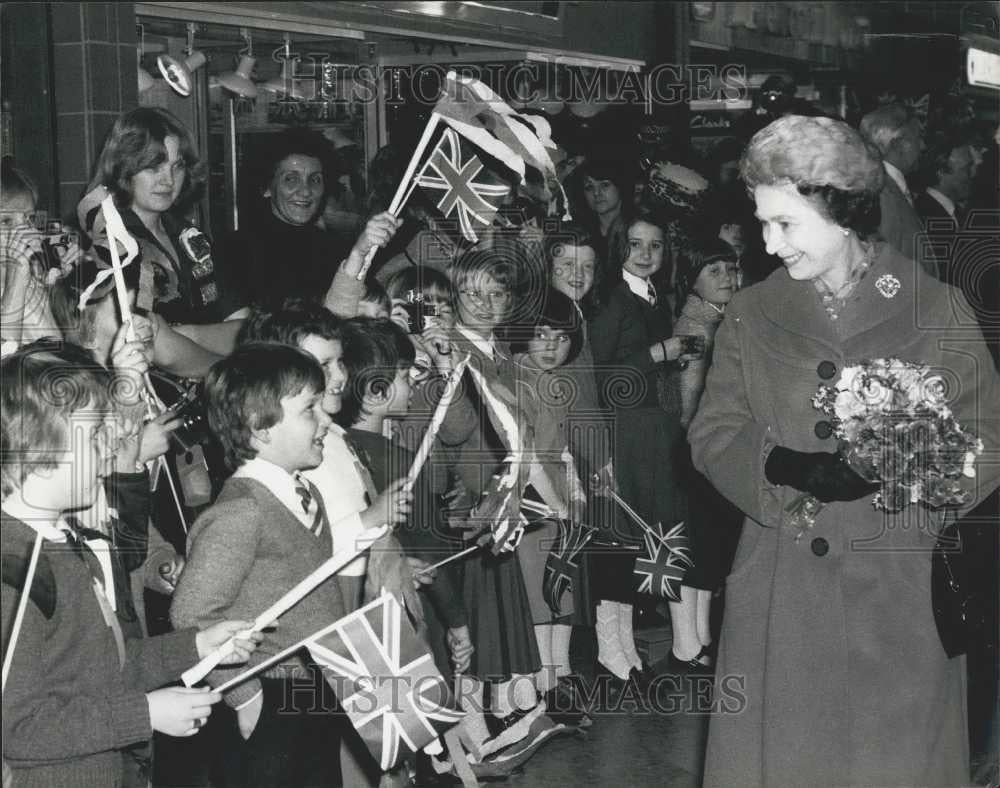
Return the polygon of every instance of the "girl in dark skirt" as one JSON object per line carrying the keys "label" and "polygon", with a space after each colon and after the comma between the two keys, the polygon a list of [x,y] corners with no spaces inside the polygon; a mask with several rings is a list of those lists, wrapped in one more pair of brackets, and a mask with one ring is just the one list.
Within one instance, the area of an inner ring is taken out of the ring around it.
{"label": "girl in dark skirt", "polygon": [[[680,373],[680,389],[682,405],[681,424],[686,429],[694,416],[704,387],[716,331],[721,323],[726,305],[738,288],[739,272],[735,250],[719,238],[694,238],[680,257],[677,276],[679,316],[674,328],[675,335],[692,335],[704,338],[706,346],[703,356],[690,362]],[[738,509],[721,496],[691,464],[689,452],[684,452],[685,479],[688,492],[689,512],[687,523],[694,565],[686,574],[681,589],[681,601],[675,613],[684,620],[677,625],[695,629],[700,646],[706,650],[712,643],[709,625],[712,593],[721,587],[732,561],[740,532],[742,516]]]}
{"label": "girl in dark skirt", "polygon": [[[467,608],[470,631],[475,648],[469,677],[477,680],[477,687],[463,689],[463,702],[479,696],[489,684],[493,688],[487,697],[495,719],[484,719],[470,712],[467,729],[485,755],[526,738],[533,722],[543,713],[534,690],[534,676],[542,666],[532,626],[531,607],[517,556],[508,551],[497,555],[484,549],[462,563],[462,589]],[[502,382],[511,378],[512,359],[509,347],[494,335],[494,330],[509,317],[514,307],[518,268],[516,258],[495,249],[474,249],[459,259],[451,272],[456,321],[451,349],[458,359],[470,354],[470,366],[474,365],[495,393],[507,388]],[[455,471],[473,504],[477,501],[508,453],[490,422],[470,372],[463,379],[463,396],[468,397],[480,418],[465,431],[451,423],[451,408],[440,433],[454,449]]]}
{"label": "girl in dark skirt", "polygon": [[[586,510],[586,496],[570,446],[571,407],[575,399],[573,379],[563,373],[563,365],[574,359],[583,344],[582,322],[572,300],[559,291],[548,289],[538,309],[517,326],[517,335],[511,338],[510,348],[514,354],[517,401],[526,426],[533,429],[535,458],[546,483],[534,492],[562,519],[581,520]],[[551,609],[543,590],[546,561],[559,536],[560,526],[556,519],[546,519],[526,530],[517,552],[527,589],[536,639],[542,661],[542,669],[536,677],[536,689],[546,697],[548,709],[565,706],[555,697],[559,679],[570,675],[569,648],[572,624],[587,620],[577,608],[578,590],[588,585],[581,560],[571,580],[573,592],[557,600],[558,609]],[[558,717],[572,724],[586,723],[581,713],[575,711]]]}
{"label": "girl in dark skirt", "polygon": [[[669,261],[666,230],[653,214],[644,212],[627,222],[623,246],[614,257],[621,267],[622,279],[611,291],[607,301],[591,323],[590,334],[600,395],[615,415],[615,453],[614,472],[619,494],[653,527],[657,522],[669,526],[685,519],[686,509],[678,476],[676,449],[683,435],[680,419],[680,396],[676,378],[679,360],[684,360],[680,339],[671,337],[671,318],[668,302],[660,295],[663,279],[653,280]],[[632,618],[632,588],[623,586],[613,599],[608,591],[597,609],[598,661],[616,677],[625,681],[633,668],[643,669],[632,642],[616,650],[621,638],[602,637],[605,631],[617,630],[614,619]],[[642,544],[643,530],[630,520],[617,520],[615,538],[623,543]],[[694,658],[700,648],[694,630],[675,636],[674,649],[690,648],[683,658]],[[631,573],[617,573],[623,585],[631,582]]]}

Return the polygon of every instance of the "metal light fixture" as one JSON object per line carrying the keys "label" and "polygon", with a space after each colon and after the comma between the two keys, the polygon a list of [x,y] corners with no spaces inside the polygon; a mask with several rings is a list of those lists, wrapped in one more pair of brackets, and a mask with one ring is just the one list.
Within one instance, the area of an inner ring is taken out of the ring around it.
{"label": "metal light fixture", "polygon": [[144,28],[142,24],[136,24],[138,41],[137,48],[137,79],[138,93],[141,94],[153,87],[155,81],[151,74],[142,66],[142,61],[144,54]]}
{"label": "metal light fixture", "polygon": [[298,100],[305,100],[310,97],[296,84],[294,77],[296,60],[291,57],[290,35],[286,33],[284,37],[284,51],[282,59],[282,71],[281,76],[267,81],[259,86],[260,90]]}
{"label": "metal light fixture", "polygon": [[196,27],[195,23],[187,23],[187,43],[185,60],[181,61],[167,54],[158,56],[157,61],[158,68],[165,80],[176,93],[186,97],[190,95],[193,85],[193,72],[206,63],[206,58],[203,52],[194,50],[194,36]]}
{"label": "metal light fixture", "polygon": [[241,28],[241,34],[247,44],[246,48],[242,50],[239,65],[235,71],[225,73],[219,77],[218,82],[223,88],[239,97],[248,99],[257,98],[257,88],[250,78],[257,59],[252,55],[252,41],[249,32],[246,28]]}

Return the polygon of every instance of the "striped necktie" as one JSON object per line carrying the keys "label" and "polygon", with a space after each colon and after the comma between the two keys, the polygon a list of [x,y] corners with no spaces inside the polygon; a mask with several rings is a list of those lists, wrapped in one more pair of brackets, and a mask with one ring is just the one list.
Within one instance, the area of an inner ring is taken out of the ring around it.
{"label": "striped necktie", "polygon": [[323,530],[325,515],[319,503],[314,486],[300,474],[295,474],[295,492],[299,497],[304,514],[313,516],[309,529],[315,536],[320,536]]}
{"label": "striped necktie", "polygon": [[657,302],[657,296],[656,291],[654,287],[651,282],[647,281],[647,299],[651,306],[656,306]]}

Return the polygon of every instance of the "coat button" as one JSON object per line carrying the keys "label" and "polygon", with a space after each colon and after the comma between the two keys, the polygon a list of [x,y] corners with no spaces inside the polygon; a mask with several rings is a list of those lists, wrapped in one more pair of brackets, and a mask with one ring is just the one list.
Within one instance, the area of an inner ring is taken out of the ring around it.
{"label": "coat button", "polygon": [[826,555],[829,550],[829,543],[825,538],[817,537],[811,541],[811,549],[814,554],[819,557]]}
{"label": "coat button", "polygon": [[821,439],[828,439],[833,433],[833,428],[830,422],[825,420],[821,420],[814,425],[814,432],[817,437]]}
{"label": "coat button", "polygon": [[817,373],[822,380],[830,380],[836,373],[837,369],[835,364],[828,360],[824,360],[817,366]]}

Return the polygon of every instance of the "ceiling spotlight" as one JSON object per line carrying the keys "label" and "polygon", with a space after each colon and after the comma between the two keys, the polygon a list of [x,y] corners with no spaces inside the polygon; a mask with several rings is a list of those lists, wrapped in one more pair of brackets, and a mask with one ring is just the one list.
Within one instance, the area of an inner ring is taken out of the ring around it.
{"label": "ceiling spotlight", "polygon": [[155,83],[154,79],[147,70],[140,65],[138,68],[138,92],[141,94],[152,88]]}
{"label": "ceiling spotlight", "polygon": [[219,77],[219,84],[227,90],[242,98],[251,99],[257,97],[257,88],[250,78],[257,59],[252,55],[252,40],[247,29],[243,28],[240,32],[247,44],[242,54],[237,69],[233,72],[227,72]]}
{"label": "ceiling spotlight", "polygon": [[143,93],[153,87],[155,81],[148,71],[142,66],[142,62],[144,55],[144,28],[142,24],[137,24],[137,79],[138,93]]}
{"label": "ceiling spotlight", "polygon": [[188,37],[186,51],[187,57],[182,61],[166,54],[158,56],[157,65],[160,72],[166,81],[175,92],[186,97],[190,95],[193,85],[193,72],[206,63],[205,53],[193,50],[194,41],[195,23],[188,23],[187,27]]}
{"label": "ceiling spotlight", "polygon": [[228,72],[222,75],[218,79],[219,84],[224,88],[242,98],[255,98],[257,94],[257,86],[249,79],[256,62],[256,58],[248,55],[241,56],[239,65],[234,72]]}
{"label": "ceiling spotlight", "polygon": [[201,51],[195,51],[183,61],[177,59],[169,55],[161,55],[157,57],[157,65],[160,72],[166,81],[175,92],[182,96],[190,96],[193,84],[193,72],[206,62],[206,56]]}
{"label": "ceiling spotlight", "polygon": [[306,100],[310,97],[297,85],[294,76],[296,60],[291,57],[290,36],[285,33],[284,40],[284,54],[282,58],[282,72],[281,76],[267,81],[258,87],[267,92],[288,97],[297,100]]}

